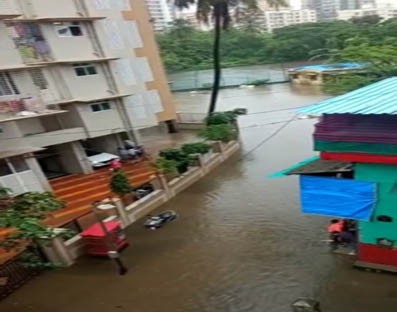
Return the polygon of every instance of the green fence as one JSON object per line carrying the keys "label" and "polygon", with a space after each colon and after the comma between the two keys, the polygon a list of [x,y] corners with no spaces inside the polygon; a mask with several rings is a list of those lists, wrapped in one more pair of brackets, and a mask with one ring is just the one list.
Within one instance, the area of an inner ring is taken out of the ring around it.
{"label": "green fence", "polygon": [[[234,87],[242,85],[260,84],[260,82],[269,83],[280,83],[289,81],[287,71],[288,67],[283,64],[277,64],[275,65],[270,65],[250,66],[230,68],[223,69],[221,81],[221,87]],[[172,91],[185,91],[205,89],[211,88],[213,80],[213,74],[212,70],[202,70],[200,71],[181,72],[179,73],[169,74],[168,78],[170,85]]]}

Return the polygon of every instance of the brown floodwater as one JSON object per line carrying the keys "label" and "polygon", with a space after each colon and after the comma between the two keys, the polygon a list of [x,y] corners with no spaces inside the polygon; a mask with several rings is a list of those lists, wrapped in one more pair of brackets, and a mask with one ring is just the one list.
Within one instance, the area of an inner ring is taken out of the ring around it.
{"label": "brown floodwater", "polygon": [[[0,303],[0,312],[56,312],[121,311],[144,312],[290,312],[290,303],[299,296],[311,296],[321,301],[324,312],[395,312],[397,304],[397,276],[372,273],[352,269],[352,259],[331,254],[323,240],[327,238],[325,231],[327,218],[302,215],[299,206],[297,178],[267,179],[266,175],[293,164],[312,155],[311,144],[312,120],[298,120],[285,124],[295,113],[291,108],[313,103],[325,97],[316,88],[292,88],[288,85],[274,85],[262,88],[222,90],[219,109],[247,107],[251,114],[240,119],[244,149],[241,153],[165,205],[160,209],[175,209],[181,218],[157,231],[144,230],[141,220],[127,230],[131,246],[122,253],[123,260],[131,268],[127,275],[118,277],[112,264],[108,260],[85,258],[71,268],[46,273],[37,278]],[[180,93],[176,95],[181,110],[188,111],[187,105],[192,105],[197,111],[204,110],[209,94]]]}

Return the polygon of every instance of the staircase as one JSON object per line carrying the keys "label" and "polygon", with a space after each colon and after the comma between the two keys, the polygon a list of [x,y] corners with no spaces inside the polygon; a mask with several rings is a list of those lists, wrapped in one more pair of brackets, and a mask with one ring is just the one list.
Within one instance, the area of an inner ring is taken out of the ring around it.
{"label": "staircase", "polygon": [[[50,220],[51,225],[60,226],[75,219],[82,215],[89,212],[93,202],[102,200],[112,195],[109,185],[111,174],[108,168],[98,170],[92,174],[84,175],[76,174],[51,180],[50,182],[56,196],[60,200],[65,201],[66,207],[54,213],[54,218]],[[137,187],[143,184],[150,182],[151,176],[155,173],[149,162],[142,162],[134,164],[124,164],[122,169],[128,175],[130,182],[133,187]]]}

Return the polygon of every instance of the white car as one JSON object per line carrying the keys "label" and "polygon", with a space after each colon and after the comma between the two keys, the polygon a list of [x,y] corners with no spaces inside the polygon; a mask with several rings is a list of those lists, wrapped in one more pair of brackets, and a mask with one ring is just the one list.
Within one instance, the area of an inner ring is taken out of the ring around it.
{"label": "white car", "polygon": [[97,168],[98,168],[110,165],[111,162],[116,159],[120,161],[120,157],[114,154],[113,154],[91,150],[86,150],[87,158],[92,166],[92,167]]}

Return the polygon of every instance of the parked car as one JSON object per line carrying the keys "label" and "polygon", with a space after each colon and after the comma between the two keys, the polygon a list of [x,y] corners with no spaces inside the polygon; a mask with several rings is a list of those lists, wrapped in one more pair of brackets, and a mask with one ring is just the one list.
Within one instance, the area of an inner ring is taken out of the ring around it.
{"label": "parked car", "polygon": [[142,185],[139,187],[132,189],[132,192],[136,200],[138,200],[146,196],[154,191],[154,186],[149,183]]}
{"label": "parked car", "polygon": [[110,165],[111,162],[116,159],[119,161],[120,157],[114,154],[107,153],[105,152],[101,152],[89,149],[86,150],[87,157],[90,163],[94,168],[98,168]]}
{"label": "parked car", "polygon": [[170,222],[176,219],[178,214],[174,211],[170,210],[168,210],[154,216],[150,216],[146,221],[144,224],[145,227],[154,230],[160,228],[165,224]]}

